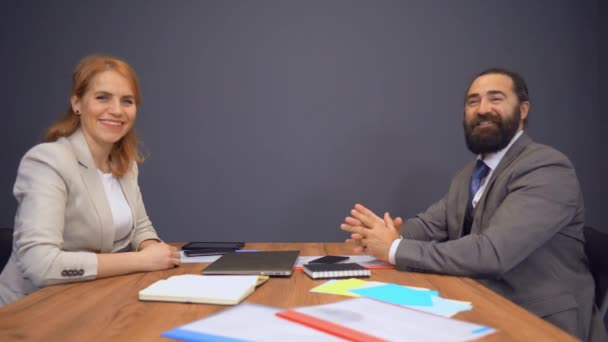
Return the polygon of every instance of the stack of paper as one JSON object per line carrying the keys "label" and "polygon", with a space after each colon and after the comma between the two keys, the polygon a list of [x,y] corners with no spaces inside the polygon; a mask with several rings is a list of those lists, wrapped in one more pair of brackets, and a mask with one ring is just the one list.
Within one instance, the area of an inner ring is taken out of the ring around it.
{"label": "stack of paper", "polygon": [[282,310],[277,308],[249,303],[243,303],[237,306],[230,308],[208,317],[165,332],[161,335],[164,337],[188,341],[220,341],[224,342],[247,341],[292,341],[297,342],[324,341],[336,342],[344,340],[311,328],[279,318],[276,314]]}
{"label": "stack of paper", "polygon": [[329,304],[303,307],[285,311],[276,314],[280,317],[353,341],[463,341],[476,339],[495,332],[492,328],[471,323],[412,310],[402,306],[390,304],[366,298],[356,298]]}
{"label": "stack of paper", "polygon": [[213,315],[165,332],[161,336],[188,341],[303,341],[340,341],[344,339],[352,341],[415,341],[428,342],[439,341],[443,342],[473,340],[495,332],[492,328],[426,313],[366,298],[355,298],[334,303],[283,310],[267,306],[244,303]]}
{"label": "stack of paper", "polygon": [[173,276],[165,280],[160,280],[152,284],[139,292],[139,299],[149,301],[162,301],[179,302],[202,303],[228,305],[232,305],[237,304],[245,298],[255,290],[257,284],[268,279],[267,277],[251,276],[208,276],[187,274],[181,275]]}
{"label": "stack of paper", "polygon": [[472,309],[472,304],[467,302],[441,298],[437,291],[421,288],[402,286],[401,285],[367,281],[352,278],[354,279],[336,280],[331,280],[310,290],[312,292],[334,294],[355,297],[366,297],[390,303],[405,306],[414,309],[447,317],[450,317],[462,311],[467,311]]}

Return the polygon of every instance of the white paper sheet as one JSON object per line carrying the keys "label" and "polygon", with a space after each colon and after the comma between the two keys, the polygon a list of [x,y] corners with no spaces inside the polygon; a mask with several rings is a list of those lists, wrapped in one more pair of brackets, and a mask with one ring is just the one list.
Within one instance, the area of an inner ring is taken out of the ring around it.
{"label": "white paper sheet", "polygon": [[366,298],[355,298],[334,303],[314,306],[301,307],[292,310],[305,314],[390,341],[417,341],[426,342],[467,341],[480,338],[496,331],[492,328],[409,309],[401,306],[381,302]]}
{"label": "white paper sheet", "polygon": [[209,341],[218,340],[218,337],[238,339],[253,341],[292,341],[297,342],[324,341],[333,342],[344,341],[333,336],[278,317],[274,314],[282,310],[277,308],[249,303],[242,303],[237,306],[225,310],[219,313],[168,331],[161,336],[192,341]]}

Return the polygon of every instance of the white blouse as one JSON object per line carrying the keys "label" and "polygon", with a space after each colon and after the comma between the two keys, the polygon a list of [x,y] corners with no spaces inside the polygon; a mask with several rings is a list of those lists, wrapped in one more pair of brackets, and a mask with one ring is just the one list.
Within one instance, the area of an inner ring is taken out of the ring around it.
{"label": "white blouse", "polygon": [[103,173],[98,169],[103,185],[108,202],[111,209],[113,220],[113,226],[115,231],[114,242],[119,241],[127,237],[133,227],[133,219],[131,210],[117,178],[110,173]]}

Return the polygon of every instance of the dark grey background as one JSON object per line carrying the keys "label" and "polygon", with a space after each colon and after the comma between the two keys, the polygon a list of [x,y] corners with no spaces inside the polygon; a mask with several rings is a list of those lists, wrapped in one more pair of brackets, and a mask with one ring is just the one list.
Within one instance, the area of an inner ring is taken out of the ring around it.
{"label": "dark grey background", "polygon": [[339,241],[347,237],[337,227],[354,203],[360,201],[373,209],[411,217],[444,195],[451,177],[473,156],[465,148],[461,125],[464,93],[472,77],[486,67],[505,66],[522,72],[529,84],[533,103],[528,131],[535,140],[554,146],[568,155],[576,166],[586,201],[588,223],[601,227],[601,195],[607,191],[601,175],[607,172],[604,149],[599,148],[606,126],[603,101],[607,90],[606,7],[597,1],[550,0],[534,1],[339,1],[161,1],[141,0],[133,1],[5,1],[0,12],[2,128],[1,141],[0,226],[12,226],[16,205],[11,191],[20,157],[39,140],[44,130],[67,106],[71,70],[82,56],[100,51],[126,59],[140,75],[144,102],[139,110],[137,128],[149,157],[141,167],[140,182],[148,213],[165,240]]}
{"label": "dark grey background", "polygon": [[[606,157],[606,137],[602,135],[608,133],[608,120],[606,117],[608,113],[606,102],[608,99],[608,3],[605,1],[600,1],[598,14],[598,19],[599,27],[598,31],[599,53],[599,66],[600,70],[599,75],[600,80],[599,85],[599,92],[597,118],[598,124],[598,137],[597,141],[603,145],[604,149],[596,148],[600,152],[595,158],[600,160],[601,179],[596,180],[601,189],[596,200],[599,204],[604,194],[608,194],[608,184],[604,178],[608,173],[608,160]],[[607,205],[597,206],[600,211],[599,216],[603,231],[608,231],[608,224],[606,224],[608,215],[605,211]]]}

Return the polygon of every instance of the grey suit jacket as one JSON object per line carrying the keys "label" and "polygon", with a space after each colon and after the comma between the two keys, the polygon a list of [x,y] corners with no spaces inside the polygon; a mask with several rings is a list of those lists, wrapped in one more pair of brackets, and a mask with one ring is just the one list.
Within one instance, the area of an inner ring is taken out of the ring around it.
{"label": "grey suit jacket", "polygon": [[147,239],[159,239],[146,213],[137,181],[138,171],[136,162],[128,173],[118,180],[132,212],[134,225],[129,236],[119,241],[115,241],[112,215],[103,186],[82,131],[78,130],[67,138],[61,138],[54,142],[37,145],[27,152],[20,164],[14,188],[14,194],[18,202],[18,209],[15,218],[13,252],[0,277],[0,304],[10,302],[48,285],[95,279],[97,275],[97,253],[110,253],[129,248],[135,250],[141,242]]}
{"label": "grey suit jacket", "polygon": [[[486,189],[475,209],[470,235],[461,236],[468,198],[468,187],[475,161],[468,164],[455,176],[445,197],[414,218],[406,221],[403,226],[403,239],[399,245],[395,256],[397,268],[471,277],[475,278],[493,290],[580,338],[587,339],[593,309],[594,283],[584,251],[584,210],[583,199],[573,166],[563,154],[550,147],[535,143],[524,133],[509,149],[488,181]],[[563,312],[571,312],[569,317],[563,316]]]}

